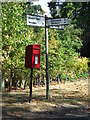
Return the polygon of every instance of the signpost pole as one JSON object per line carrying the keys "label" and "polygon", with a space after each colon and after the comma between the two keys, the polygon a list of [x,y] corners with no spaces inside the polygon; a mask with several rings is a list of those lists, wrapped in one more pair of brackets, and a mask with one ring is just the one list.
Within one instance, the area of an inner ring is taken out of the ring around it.
{"label": "signpost pole", "polygon": [[[58,18],[54,19],[50,18],[47,19],[46,15],[45,14],[45,18],[40,16],[27,15],[27,25],[35,26],[44,27],[45,27],[45,43],[46,47],[45,45],[46,49],[46,99],[50,100],[49,99],[49,71],[48,56],[48,34],[47,21],[48,23],[48,27],[51,28],[60,29],[64,29],[64,26],[62,25],[67,25],[68,23],[68,19],[66,18]],[[33,68],[31,68],[31,76],[30,87],[30,91],[29,102],[32,102],[32,82],[33,72]]]}
{"label": "signpost pole", "polygon": [[31,74],[30,87],[30,92],[29,99],[29,103],[33,102],[32,101],[32,84],[33,72],[33,68],[31,68]]}
{"label": "signpost pole", "polygon": [[48,58],[48,29],[46,25],[47,18],[45,14],[45,37],[46,51],[46,99],[50,100],[49,99],[49,71]]}

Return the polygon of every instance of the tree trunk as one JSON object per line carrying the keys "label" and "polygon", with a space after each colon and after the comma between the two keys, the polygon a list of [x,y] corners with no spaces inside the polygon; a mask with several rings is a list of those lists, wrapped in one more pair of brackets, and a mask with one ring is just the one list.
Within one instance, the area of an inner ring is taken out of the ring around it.
{"label": "tree trunk", "polygon": [[1,87],[2,91],[4,91],[5,83],[5,74],[3,70],[2,72],[2,78]]}

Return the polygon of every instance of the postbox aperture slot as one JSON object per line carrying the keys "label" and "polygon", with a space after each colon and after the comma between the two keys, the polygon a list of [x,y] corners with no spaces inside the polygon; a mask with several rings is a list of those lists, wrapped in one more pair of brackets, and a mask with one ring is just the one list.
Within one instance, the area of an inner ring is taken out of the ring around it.
{"label": "postbox aperture slot", "polygon": [[33,48],[36,50],[40,50],[40,48]]}

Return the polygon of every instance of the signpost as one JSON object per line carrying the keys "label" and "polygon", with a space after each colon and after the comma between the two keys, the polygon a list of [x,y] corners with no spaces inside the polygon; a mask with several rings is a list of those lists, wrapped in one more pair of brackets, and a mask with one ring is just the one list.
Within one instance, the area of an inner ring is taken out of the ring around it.
{"label": "signpost", "polygon": [[57,26],[58,24],[58,26],[67,24],[68,23],[68,19],[66,18],[60,18],[52,19],[53,18],[47,20],[48,22],[48,26]]}
{"label": "signpost", "polygon": [[64,29],[64,25],[60,25],[62,26],[49,26],[49,28],[56,29],[64,30],[62,29]]}
{"label": "signpost", "polygon": [[[27,16],[27,25],[34,26],[44,27],[45,29],[45,38],[46,52],[46,99],[50,100],[49,99],[49,72],[48,57],[48,28],[63,29],[64,29],[64,25],[67,25],[68,23],[68,19],[66,18],[57,18],[55,19],[46,17],[46,14],[45,17],[40,16],[28,15]],[[30,96],[31,99],[30,100],[31,102],[32,96],[33,95],[31,95]],[[34,72],[32,71],[31,70],[32,73],[31,74]],[[30,87],[32,87],[31,85]],[[30,95],[31,93],[30,91]],[[32,77],[31,78],[32,80]]]}
{"label": "signpost", "polygon": [[45,18],[40,16],[37,16],[27,15],[27,25],[35,26],[44,27],[45,27]]}

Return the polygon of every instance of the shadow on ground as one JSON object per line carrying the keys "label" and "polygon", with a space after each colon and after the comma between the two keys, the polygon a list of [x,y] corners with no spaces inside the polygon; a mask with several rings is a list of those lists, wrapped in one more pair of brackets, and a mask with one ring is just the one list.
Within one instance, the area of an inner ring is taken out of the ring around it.
{"label": "shadow on ground", "polygon": [[22,119],[22,120],[26,119],[27,120],[31,119],[34,120],[43,119],[43,120],[47,118],[53,120],[60,119],[64,120],[66,118],[60,118],[63,117],[67,117],[67,120],[75,120],[73,119],[78,118],[78,120],[82,118],[82,120],[87,120],[88,118],[88,110],[87,106],[80,104],[80,102],[87,102],[87,99],[79,98],[77,98],[77,97],[73,99],[73,97],[69,98],[69,97],[64,98],[60,96],[52,96],[49,101],[46,100],[44,95],[33,95],[33,97],[32,104],[28,102],[29,97],[28,94],[24,93],[26,94],[11,93],[13,94],[7,93],[3,93],[2,96],[2,113],[3,119],[1,120],[8,120],[8,119],[12,120],[17,119],[17,120]]}

